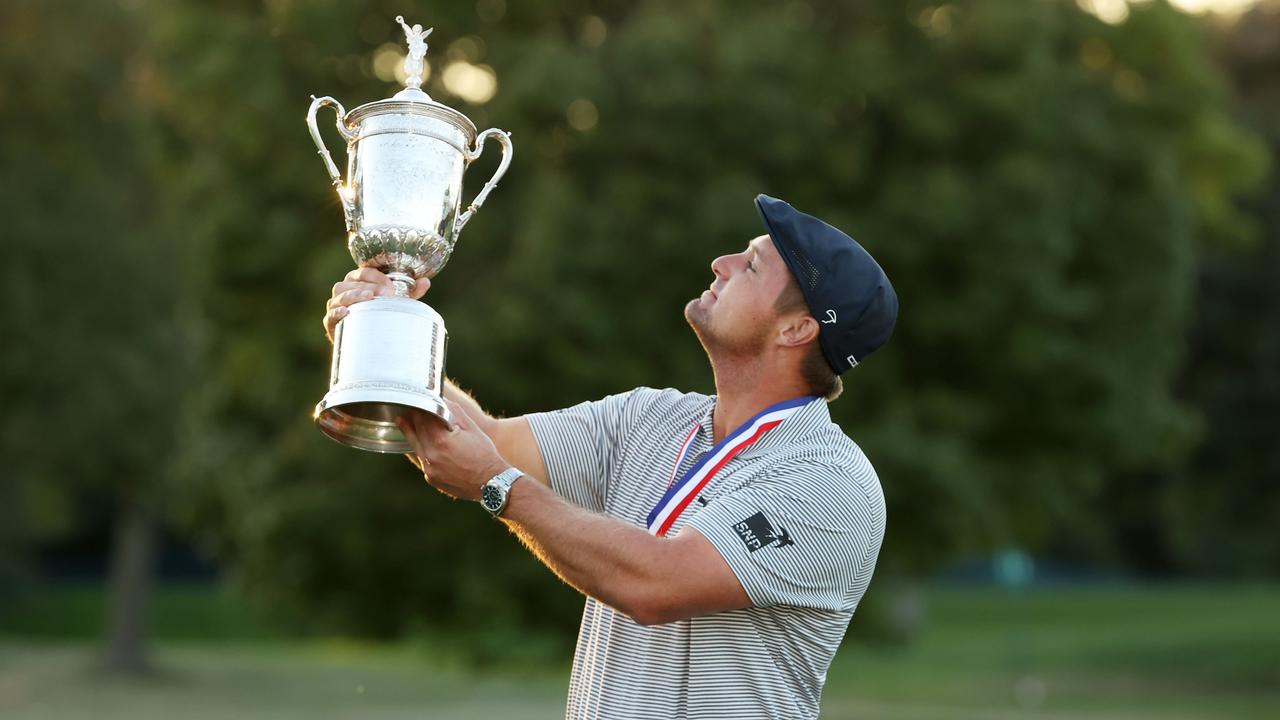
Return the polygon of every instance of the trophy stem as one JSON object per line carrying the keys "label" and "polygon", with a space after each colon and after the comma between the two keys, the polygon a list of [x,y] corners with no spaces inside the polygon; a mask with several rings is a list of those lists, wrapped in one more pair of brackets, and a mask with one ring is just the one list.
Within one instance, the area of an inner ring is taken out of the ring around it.
{"label": "trophy stem", "polygon": [[416,281],[411,277],[405,274],[396,272],[392,272],[387,275],[392,281],[396,297],[409,298],[411,289],[416,285]]}

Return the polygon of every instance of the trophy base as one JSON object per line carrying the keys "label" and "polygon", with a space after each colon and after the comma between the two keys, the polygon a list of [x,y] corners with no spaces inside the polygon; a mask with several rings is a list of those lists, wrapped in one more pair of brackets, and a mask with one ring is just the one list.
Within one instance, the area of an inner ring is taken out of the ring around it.
{"label": "trophy base", "polygon": [[379,298],[352,306],[350,314],[338,324],[335,335],[330,390],[315,408],[314,419],[319,429],[335,441],[351,447],[372,452],[400,454],[411,452],[412,448],[396,424],[396,420],[426,413],[451,427],[452,416],[441,395],[446,337],[443,321],[437,313],[423,303],[403,298]]}
{"label": "trophy base", "polygon": [[331,393],[316,406],[314,418],[318,428],[335,441],[354,448],[380,453],[401,454],[412,452],[412,448],[396,424],[396,418],[409,419],[420,411],[424,411],[448,425],[452,424],[451,414],[443,400],[437,397],[405,397],[408,393],[393,390],[380,392],[366,389],[362,391],[351,390],[344,393]]}

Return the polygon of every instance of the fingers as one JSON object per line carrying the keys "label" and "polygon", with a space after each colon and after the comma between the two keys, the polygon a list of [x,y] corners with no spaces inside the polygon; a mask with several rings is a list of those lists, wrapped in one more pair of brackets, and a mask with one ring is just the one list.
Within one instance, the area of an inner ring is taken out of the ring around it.
{"label": "fingers", "polygon": [[[373,268],[361,267],[351,271],[340,281],[333,285],[330,298],[326,304],[326,312],[322,321],[326,335],[332,342],[336,329],[337,323],[349,314],[349,308],[356,303],[366,301],[378,296],[394,296],[394,286],[388,276]],[[425,291],[424,287],[416,296],[420,297]]]}
{"label": "fingers", "polygon": [[[341,290],[351,289],[360,286],[369,285],[387,289],[385,294],[390,295],[393,291],[393,283],[388,275],[376,269],[367,267],[361,267],[348,272],[344,279],[334,286],[334,296],[340,292],[339,286],[344,286]],[[430,279],[425,277],[416,280],[410,292],[410,298],[418,299],[425,295],[431,284]],[[385,293],[379,292],[380,295]]]}
{"label": "fingers", "polygon": [[329,309],[323,317],[323,324],[326,335],[331,343],[334,339],[337,323],[349,313],[349,307],[340,306]]}
{"label": "fingers", "polygon": [[[394,285],[390,283],[377,283],[344,279],[334,284],[331,291],[330,305],[337,302],[348,305],[358,301],[370,299],[375,296],[392,297],[396,294]],[[414,299],[420,299],[430,287],[431,281],[427,278],[418,279],[410,290],[409,296]]]}
{"label": "fingers", "polygon": [[[393,297],[395,293],[394,285],[388,276],[373,268],[357,268],[346,275],[343,280],[333,284],[330,298],[326,304],[326,313],[323,319],[326,335],[332,340],[337,322],[347,315],[352,305],[378,297]],[[419,299],[425,295],[431,284],[429,278],[423,278],[416,281],[410,291],[410,298]]]}
{"label": "fingers", "polygon": [[466,412],[460,404],[447,399],[445,401],[451,412],[452,416],[453,422],[458,429],[469,430],[475,428],[475,423]]}
{"label": "fingers", "polygon": [[331,309],[338,306],[346,307],[355,303],[371,299],[380,294],[390,294],[389,290],[385,292],[378,286],[365,283],[356,284],[352,283],[339,283],[334,286],[333,296],[326,302],[326,307]]}
{"label": "fingers", "polygon": [[416,425],[410,420],[404,417],[397,417],[395,421],[397,426],[405,437],[412,451],[408,456],[413,464],[421,470],[424,470],[424,466],[428,462],[422,454],[422,445],[417,433]]}
{"label": "fingers", "polygon": [[337,305],[348,305],[380,295],[391,296],[394,292],[393,283],[387,275],[373,268],[359,267],[347,273],[342,280],[333,285],[328,308]]}
{"label": "fingers", "polygon": [[323,324],[327,335],[332,342],[337,323],[348,314],[350,306],[356,303],[371,299],[380,292],[381,286],[370,283],[356,283],[344,281],[335,284],[331,298],[326,302],[326,312],[323,318]]}
{"label": "fingers", "polygon": [[337,305],[349,305],[376,297],[394,297],[394,287],[390,285],[382,285],[373,283],[342,281],[333,285],[330,299],[326,302],[329,307]]}
{"label": "fingers", "polygon": [[430,279],[424,277],[417,280],[410,292],[410,297],[414,299],[419,299],[423,297],[431,285]]}
{"label": "fingers", "polygon": [[391,286],[392,282],[387,275],[373,268],[367,267],[358,267],[347,273],[343,280],[347,282]]}

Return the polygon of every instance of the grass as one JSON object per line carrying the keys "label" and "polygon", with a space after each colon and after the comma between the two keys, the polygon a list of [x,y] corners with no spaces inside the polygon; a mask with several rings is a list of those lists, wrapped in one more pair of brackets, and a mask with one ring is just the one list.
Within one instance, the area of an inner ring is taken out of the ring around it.
{"label": "grass", "polygon": [[81,718],[100,720],[150,719],[211,720],[224,718],[277,720],[335,718],[390,720],[404,718],[554,718],[563,715],[563,680],[549,675],[534,680],[439,671],[393,650],[346,645],[309,644],[302,646],[166,646],[156,657],[163,670],[148,678],[126,679],[104,676],[95,670],[92,653],[83,645],[13,644],[0,642],[0,716],[9,720]]}
{"label": "grass", "polygon": [[[862,646],[846,645],[833,665],[825,694],[824,717],[992,718],[997,717],[1146,718],[1280,718],[1280,589],[1273,586],[1149,586],[1042,590],[1015,596],[987,590],[953,590],[933,593],[927,633],[912,646],[890,656]],[[853,709],[868,702],[881,703],[882,711],[861,715]],[[911,708],[897,715],[888,708]]]}
{"label": "grass", "polygon": [[[149,621],[152,637],[168,641],[217,643],[243,641],[284,640],[288,635],[234,593],[206,584],[173,584],[159,587],[149,597]],[[99,584],[71,583],[53,586],[33,588],[10,597],[0,596],[0,636],[19,636],[32,639],[63,640],[87,640],[101,635],[105,609],[104,589]]]}
{"label": "grass", "polygon": [[[915,643],[894,650],[856,643],[857,621],[830,671],[823,700],[823,718],[883,718],[887,720],[1077,718],[1093,720],[1187,720],[1280,718],[1280,586],[1126,586],[1080,589],[1066,588],[1010,594],[990,589],[936,589],[928,594],[925,628]],[[96,673],[92,642],[44,616],[94,608],[93,590],[50,592],[38,608],[20,606],[0,618],[0,717],[14,720],[72,718],[363,718],[561,718],[568,663],[499,672],[464,670],[420,644],[382,646],[340,641],[286,641],[232,598],[188,589],[168,589],[156,600],[159,674],[141,679],[120,679]],[[183,624],[193,620],[205,624],[196,630]]]}

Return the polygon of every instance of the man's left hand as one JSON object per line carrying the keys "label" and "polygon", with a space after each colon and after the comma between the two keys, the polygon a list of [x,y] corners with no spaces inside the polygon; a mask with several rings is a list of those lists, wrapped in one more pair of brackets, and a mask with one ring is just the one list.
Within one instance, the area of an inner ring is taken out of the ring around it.
{"label": "man's left hand", "polygon": [[499,454],[490,438],[478,428],[462,407],[451,401],[446,401],[453,416],[454,428],[450,429],[436,417],[420,413],[414,415],[412,421],[398,420],[398,425],[407,438],[416,458],[414,464],[420,467],[429,485],[452,497],[465,500],[479,500],[482,485],[510,466]]}

